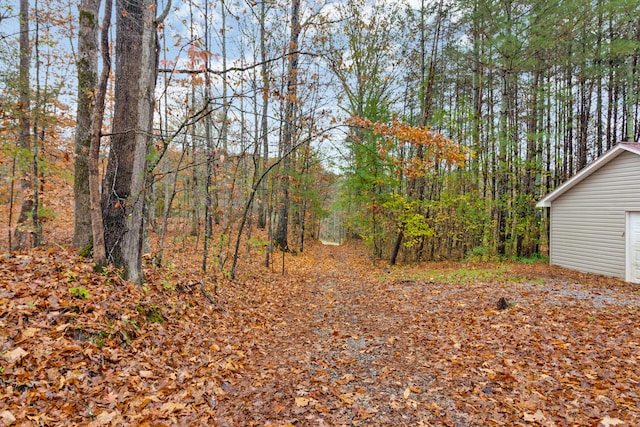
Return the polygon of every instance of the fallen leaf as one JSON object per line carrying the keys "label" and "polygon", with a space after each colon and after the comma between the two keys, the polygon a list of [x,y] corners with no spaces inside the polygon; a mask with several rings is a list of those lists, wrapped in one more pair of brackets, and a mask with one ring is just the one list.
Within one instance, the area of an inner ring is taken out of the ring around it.
{"label": "fallen leaf", "polygon": [[96,416],[95,420],[94,420],[88,425],[91,427],[103,426],[109,424],[113,424],[117,421],[118,415],[116,410],[112,412],[103,412]]}
{"label": "fallen leaf", "polygon": [[452,336],[451,338],[454,343],[453,346],[455,349],[460,350],[461,348],[461,343],[457,336]]}
{"label": "fallen leaf", "polygon": [[10,411],[7,410],[0,412],[0,419],[4,424],[8,426],[13,424],[16,420],[15,416],[10,412]]}
{"label": "fallen leaf", "polygon": [[352,405],[354,402],[354,400],[351,393],[347,393],[345,394],[341,394],[338,396],[341,401],[348,405]]}
{"label": "fallen leaf", "polygon": [[541,422],[546,420],[546,418],[543,413],[539,408],[534,414],[524,414],[523,419],[528,422]]}
{"label": "fallen leaf", "polygon": [[601,424],[605,427],[607,427],[619,425],[623,425],[624,421],[621,420],[616,418],[612,418],[608,416],[606,416],[598,423]]}
{"label": "fallen leaf", "polygon": [[310,399],[309,399],[305,397],[297,397],[296,396],[295,401],[296,406],[301,407],[306,407],[309,403]]}
{"label": "fallen leaf", "polygon": [[408,387],[404,390],[403,397],[404,399],[408,399],[411,393],[411,389],[412,388]]}
{"label": "fallen leaf", "polygon": [[186,404],[174,402],[165,402],[161,407],[161,411],[165,413],[169,414],[182,409],[186,406]]}
{"label": "fallen leaf", "polygon": [[37,333],[39,329],[37,328],[28,327],[28,328],[23,329],[21,333],[21,340],[27,339],[33,337]]}
{"label": "fallen leaf", "polygon": [[342,385],[348,384],[350,382],[355,380],[355,376],[351,374],[348,373],[344,375],[342,379],[340,379],[336,380],[336,383]]}
{"label": "fallen leaf", "polygon": [[326,407],[319,404],[316,404],[314,408],[317,412],[322,413],[327,413],[331,412],[331,408],[330,407]]}
{"label": "fallen leaf", "polygon": [[110,402],[108,403],[113,403],[117,402],[118,396],[118,394],[116,393],[110,392],[106,398],[105,397],[105,401]]}
{"label": "fallen leaf", "polygon": [[58,332],[62,331],[68,328],[69,326],[69,324],[67,323],[59,325],[55,329],[55,331]]}
{"label": "fallen leaf", "polygon": [[6,352],[4,355],[0,356],[10,364],[16,363],[18,361],[28,354],[29,353],[20,347],[18,347],[13,350]]}

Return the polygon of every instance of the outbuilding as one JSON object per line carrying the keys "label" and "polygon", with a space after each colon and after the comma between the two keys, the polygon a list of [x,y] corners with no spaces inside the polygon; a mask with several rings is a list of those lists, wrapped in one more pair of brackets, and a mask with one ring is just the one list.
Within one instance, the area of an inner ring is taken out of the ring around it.
{"label": "outbuilding", "polygon": [[618,144],[538,202],[537,207],[550,208],[550,233],[549,238],[550,264],[560,266],[579,271],[621,278],[629,282],[640,283],[640,143],[624,143]]}

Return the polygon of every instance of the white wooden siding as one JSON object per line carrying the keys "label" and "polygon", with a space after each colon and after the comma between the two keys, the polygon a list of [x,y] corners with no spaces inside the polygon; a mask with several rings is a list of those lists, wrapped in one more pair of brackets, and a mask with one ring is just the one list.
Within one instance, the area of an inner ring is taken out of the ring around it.
{"label": "white wooden siding", "polygon": [[625,211],[640,211],[640,155],[630,152],[624,152],[557,199],[552,202],[551,213],[550,247],[550,263],[579,271],[590,272],[615,277],[625,278],[625,232],[626,222]]}

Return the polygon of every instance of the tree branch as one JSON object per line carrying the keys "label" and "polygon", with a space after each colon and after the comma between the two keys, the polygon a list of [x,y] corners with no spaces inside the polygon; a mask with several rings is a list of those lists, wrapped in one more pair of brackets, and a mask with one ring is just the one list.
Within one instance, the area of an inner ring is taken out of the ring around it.
{"label": "tree branch", "polygon": [[296,51],[294,52],[290,52],[267,60],[243,67],[233,67],[222,70],[215,70],[210,68],[196,69],[161,68],[157,70],[160,73],[166,73],[189,74],[194,75],[199,74],[210,73],[216,75],[223,75],[230,72],[241,72],[248,71],[263,65],[278,61],[291,55],[298,54],[310,56],[320,56],[309,52]]}
{"label": "tree branch", "polygon": [[172,0],[168,0],[168,1],[164,9],[160,15],[156,18],[156,25],[161,24],[167,16],[170,10],[170,8],[172,4]]}

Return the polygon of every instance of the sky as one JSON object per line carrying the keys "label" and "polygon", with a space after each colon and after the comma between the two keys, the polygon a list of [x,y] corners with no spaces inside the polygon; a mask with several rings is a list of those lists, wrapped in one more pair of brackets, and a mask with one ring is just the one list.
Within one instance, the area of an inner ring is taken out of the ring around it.
{"label": "sky", "polygon": [[[61,92],[61,98],[69,107],[68,114],[74,114],[75,67],[77,0],[55,0],[45,3],[41,0],[29,0],[32,7],[38,4],[41,8],[38,32],[41,42],[39,49],[42,60],[40,78],[42,86],[56,85]],[[260,10],[260,4],[249,0],[233,0],[224,2],[227,12],[225,28],[222,32],[221,1],[210,1],[208,12],[210,30],[208,65],[212,70],[222,70],[222,34],[226,35],[227,67],[246,67],[256,62],[257,58],[253,52],[259,51],[257,16]],[[161,37],[163,67],[189,68],[203,61],[201,57],[194,62],[194,52],[205,51],[204,30],[205,0],[186,1],[173,0]],[[245,95],[251,95],[260,88],[250,86],[251,80],[259,77],[257,69],[242,73],[229,73],[227,90],[229,95],[237,96],[229,112],[233,128],[243,121],[247,129],[253,129],[251,115],[242,113],[251,108],[249,98],[239,101]],[[317,107],[327,112],[327,126],[331,116],[341,116],[341,111],[335,101],[337,95],[330,84],[331,74],[323,60],[310,56],[302,55],[301,66],[318,75],[320,83],[324,85],[318,95],[323,98]],[[289,34],[289,0],[283,5],[274,5],[270,7],[268,29],[271,33],[266,43],[281,54]],[[0,0],[0,47],[18,43],[18,0]],[[169,89],[164,87],[164,78],[161,74],[158,83],[157,97],[164,100],[169,99],[168,107],[175,112],[177,121],[182,120],[185,108],[185,99],[190,91],[189,85],[181,86],[176,84],[183,76],[174,76]],[[331,19],[336,17],[343,0],[302,0],[302,21],[316,19],[321,13]],[[6,72],[16,68],[15,60],[5,55],[0,61],[0,72]],[[302,35],[301,42],[303,46],[317,34],[318,27],[308,26]],[[328,141],[324,140],[323,144],[334,144],[337,148],[345,133],[333,130]],[[218,76],[212,79],[213,97],[222,95],[222,79]],[[418,9],[421,5],[421,0],[404,0],[405,4]],[[276,61],[272,64],[274,73],[282,71],[283,61]],[[339,159],[341,153],[329,147],[327,156]],[[159,0],[158,10],[162,10],[168,0]],[[279,113],[275,108],[271,113],[274,123]],[[37,29],[33,21],[31,27],[32,39]],[[366,8],[370,9],[371,1],[365,0]],[[114,39],[114,23],[112,23],[112,44]],[[270,139],[275,143],[277,134]],[[65,15],[74,17],[58,19]],[[191,24],[191,15],[195,24]],[[274,81],[274,87],[279,83]]]}

